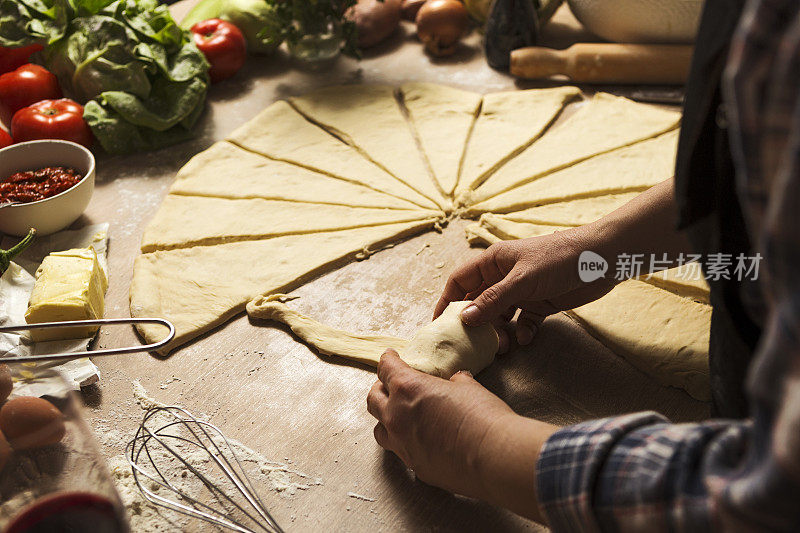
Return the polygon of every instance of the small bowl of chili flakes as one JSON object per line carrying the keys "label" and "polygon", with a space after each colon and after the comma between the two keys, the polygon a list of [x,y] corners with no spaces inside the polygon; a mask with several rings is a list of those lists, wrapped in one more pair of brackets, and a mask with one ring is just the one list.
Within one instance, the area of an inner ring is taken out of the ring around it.
{"label": "small bowl of chili flakes", "polygon": [[95,173],[95,158],[88,149],[75,143],[57,140],[39,140],[15,144],[0,150],[0,232],[17,236],[25,235],[31,227],[36,228],[38,235],[46,235],[64,229],[81,216],[88,205],[94,189]]}

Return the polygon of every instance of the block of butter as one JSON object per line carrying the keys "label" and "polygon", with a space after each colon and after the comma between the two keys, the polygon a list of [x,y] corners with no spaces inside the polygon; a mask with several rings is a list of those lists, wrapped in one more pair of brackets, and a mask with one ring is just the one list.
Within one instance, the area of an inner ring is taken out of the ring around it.
{"label": "block of butter", "polygon": [[[27,324],[103,318],[104,314],[104,298],[108,283],[107,277],[99,263],[94,249],[92,247],[55,252],[47,256],[35,273],[35,281],[25,318]],[[30,330],[32,338],[35,342],[93,337],[98,327],[76,327],[74,328],[53,328]]]}

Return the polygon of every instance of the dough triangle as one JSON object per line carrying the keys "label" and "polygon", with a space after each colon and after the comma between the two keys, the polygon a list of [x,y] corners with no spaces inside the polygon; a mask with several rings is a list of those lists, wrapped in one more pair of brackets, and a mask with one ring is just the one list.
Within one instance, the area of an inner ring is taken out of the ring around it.
{"label": "dough triangle", "polygon": [[568,312],[572,316],[595,337],[617,354],[663,385],[681,388],[698,400],[706,401],[710,400],[708,354],[711,307],[676,295],[639,281],[632,280],[621,283],[603,298]]}
{"label": "dough triangle", "polygon": [[325,355],[335,355],[376,367],[384,351],[388,348],[396,350],[402,359],[415,369],[447,379],[460,370],[467,370],[475,375],[491,364],[498,349],[498,336],[489,323],[478,327],[467,327],[461,322],[460,313],[470,302],[465,301],[451,302],[443,313],[435,320],[425,325],[409,340],[380,335],[360,335],[334,329],[301,314],[280,301],[283,295],[267,295],[255,299],[246,305],[250,317],[277,321],[288,325],[299,338]]}
{"label": "dough triangle", "polygon": [[411,202],[424,208],[436,208],[437,204],[411,189],[393,176],[371,163],[355,150],[308,121],[285,101],[278,101],[268,107],[254,118],[233,132],[228,140],[246,149],[271,158],[289,162],[312,170],[364,185],[370,188]]}
{"label": "dough triangle", "polygon": [[289,99],[293,106],[311,121],[321,126],[350,145],[391,174],[420,194],[433,201],[443,209],[449,209],[450,205],[434,182],[421,154],[408,123],[397,101],[392,87],[380,85],[347,85],[327,87],[302,96]]}
{"label": "dough triangle", "polygon": [[512,240],[529,238],[544,235],[571,228],[571,226],[545,225],[512,221],[490,213],[485,213],[480,218],[479,223],[482,227],[503,240]]}
{"label": "dough triangle", "polygon": [[463,157],[463,161],[457,186],[454,193],[456,197],[480,185],[485,177],[533,143],[555,119],[568,101],[579,98],[581,93],[577,87],[560,87],[549,89],[535,89],[484,94],[480,113],[475,123]]}
{"label": "dough triangle", "polygon": [[569,167],[529,182],[467,207],[462,211],[468,215],[475,216],[483,212],[504,213],[523,210],[531,207],[574,199],[625,192],[640,192],[674,176],[678,131],[674,130],[662,135],[591,158]]}
{"label": "dough triangle", "polygon": [[467,193],[458,202],[463,205],[477,203],[561,169],[575,164],[594,156],[656,136],[677,128],[681,116],[679,112],[634,102],[625,98],[603,93],[598,93],[562,124],[554,127],[518,156],[503,166],[474,191]]}
{"label": "dough triangle", "polygon": [[482,95],[436,84],[416,82],[405,84],[401,88],[404,104],[408,111],[424,153],[442,192],[449,197],[453,194],[458,178],[460,165],[469,135],[482,101]]}
{"label": "dough triangle", "polygon": [[164,250],[237,241],[261,239],[286,235],[312,233],[404,222],[434,219],[442,215],[441,211],[425,210],[408,210],[352,207],[255,199],[230,199],[175,195],[171,194],[166,196],[158,211],[145,229],[141,247],[143,253]]}
{"label": "dough triangle", "polygon": [[639,280],[660,288],[682,297],[689,298],[704,304],[710,304],[710,287],[705,279],[699,264],[695,264],[690,267],[675,267],[654,273],[650,275],[643,275],[637,278]]}
{"label": "dough triangle", "polygon": [[[172,321],[176,328],[176,337],[161,353],[166,353],[208,330],[223,323],[244,309],[249,300],[262,293],[287,291],[351,259],[430,228],[435,221],[429,220],[319,233],[287,236],[255,241],[246,241],[142,254],[135,260],[130,290],[130,309],[132,317],[161,317]],[[144,325],[137,328],[147,342],[154,342],[164,336],[164,327]]]}
{"label": "dough triangle", "polygon": [[412,209],[420,207],[409,201],[396,198],[359,184],[309,170],[299,166],[265,157],[240,148],[228,142],[219,142],[193,157],[178,173],[169,192],[175,194],[228,198],[262,198],[266,199],[368,207],[378,207],[398,209]]}
{"label": "dough triangle", "polygon": [[516,222],[524,222],[536,224],[571,226],[583,225],[597,220],[621,207],[640,194],[640,192],[628,192],[624,193],[604,195],[542,205],[498,216],[498,218]]}

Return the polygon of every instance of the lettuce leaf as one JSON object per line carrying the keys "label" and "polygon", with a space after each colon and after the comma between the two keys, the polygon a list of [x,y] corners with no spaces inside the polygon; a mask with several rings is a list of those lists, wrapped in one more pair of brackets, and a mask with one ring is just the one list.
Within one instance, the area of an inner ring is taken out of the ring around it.
{"label": "lettuce leaf", "polygon": [[0,0],[0,46],[7,47],[19,47],[31,44],[46,44],[51,43],[63,36],[67,28],[68,22],[73,13],[71,4],[66,0]]}
{"label": "lettuce leaf", "polygon": [[126,120],[111,108],[102,105],[96,100],[92,100],[85,105],[84,117],[91,126],[95,135],[107,152],[114,154],[121,154],[159,149],[169,145],[188,140],[194,137],[192,127],[199,117],[203,109],[200,105],[193,111],[193,115],[187,118],[186,125],[182,122],[164,131],[160,131],[138,126]]}
{"label": "lettuce leaf", "polygon": [[0,0],[0,46],[22,46],[36,42],[49,44],[39,57],[47,68],[56,75],[66,93],[85,105],[84,117],[102,146],[112,154],[157,148],[188,138],[203,109],[208,85],[208,64],[189,36],[172,18],[167,7],[154,0]]}

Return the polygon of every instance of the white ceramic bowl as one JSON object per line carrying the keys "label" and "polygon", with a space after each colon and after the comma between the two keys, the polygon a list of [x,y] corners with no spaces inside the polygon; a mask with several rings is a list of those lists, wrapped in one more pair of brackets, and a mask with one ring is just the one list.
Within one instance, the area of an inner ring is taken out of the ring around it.
{"label": "white ceramic bowl", "polygon": [[16,204],[0,208],[0,232],[11,235],[20,236],[27,234],[31,227],[36,228],[38,235],[46,235],[66,228],[81,215],[89,203],[94,189],[95,173],[95,159],[91,152],[83,146],[72,142],[57,140],[39,140],[15,144],[0,150],[0,180],[4,180],[15,173],[55,166],[72,167],[84,177],[78,183],[69,189],[51,197],[35,202]]}
{"label": "white ceramic bowl", "polygon": [[589,31],[606,40],[623,43],[639,43],[688,44],[693,42],[695,38],[704,0],[567,0],[572,13]]}

